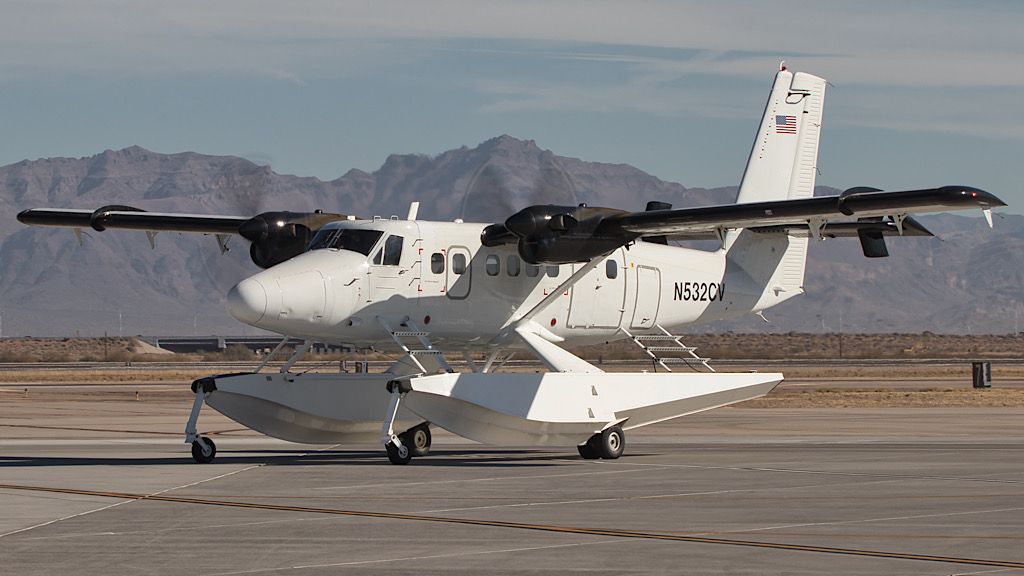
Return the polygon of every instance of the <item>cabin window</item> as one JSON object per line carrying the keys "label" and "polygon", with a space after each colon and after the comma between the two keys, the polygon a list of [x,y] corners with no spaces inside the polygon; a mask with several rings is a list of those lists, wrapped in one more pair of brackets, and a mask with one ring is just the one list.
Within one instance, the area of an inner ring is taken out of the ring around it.
{"label": "cabin window", "polygon": [[617,278],[618,273],[618,269],[617,262],[613,259],[606,261],[606,275],[608,279],[613,279]]}
{"label": "cabin window", "polygon": [[436,252],[431,255],[430,264],[432,273],[437,274],[442,274],[445,269],[445,258],[443,254]]}
{"label": "cabin window", "polygon": [[382,261],[383,249],[384,248],[380,248],[376,253],[372,261],[374,265],[380,265]]}
{"label": "cabin window", "polygon": [[520,275],[520,260],[518,256],[514,255],[508,255],[506,262],[506,270],[508,275],[514,277]]}
{"label": "cabin window", "polygon": [[460,253],[452,255],[452,272],[457,275],[461,275],[465,273],[467,268],[467,263],[466,256]]}
{"label": "cabin window", "polygon": [[485,270],[488,276],[497,276],[500,272],[500,260],[499,256],[492,254],[488,254],[485,260]]}
{"label": "cabin window", "polygon": [[392,235],[388,237],[385,242],[383,260],[383,265],[395,266],[399,265],[404,241],[404,237]]}
{"label": "cabin window", "polygon": [[550,277],[558,277],[560,267],[556,265],[550,265],[546,267],[546,274]]}
{"label": "cabin window", "polygon": [[538,277],[540,270],[540,266],[532,264],[526,264],[526,275],[529,277]]}

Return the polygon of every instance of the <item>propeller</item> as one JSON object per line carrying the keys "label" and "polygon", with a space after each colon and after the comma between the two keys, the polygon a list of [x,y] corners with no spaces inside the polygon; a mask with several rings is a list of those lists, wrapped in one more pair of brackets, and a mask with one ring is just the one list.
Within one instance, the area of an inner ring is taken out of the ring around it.
{"label": "propeller", "polygon": [[472,221],[496,221],[527,206],[541,204],[576,205],[579,201],[575,182],[556,156],[549,152],[543,152],[528,159],[528,165],[505,166],[497,156],[490,156],[477,168],[470,178],[464,192],[459,218]]}
{"label": "propeller", "polygon": [[251,172],[238,177],[233,186],[223,188],[223,197],[240,214],[257,214],[238,227],[238,234],[250,242],[249,255],[253,263],[262,268],[268,268],[304,252],[320,227],[329,222],[346,219],[348,215],[316,211],[311,213],[307,212],[273,211],[259,212],[271,188],[273,173],[269,165],[261,165]]}
{"label": "propeller", "polygon": [[[219,189],[219,196],[227,212],[242,215],[259,214],[272,183],[272,172],[268,162],[255,166],[246,165],[243,173],[226,176],[227,184]],[[232,248],[233,240],[229,237],[223,247],[226,253],[203,246],[198,255],[201,267],[217,293],[223,294],[239,281],[252,274],[252,269]],[[249,258],[258,265],[264,261],[263,254],[259,254],[260,260],[253,256],[251,246]],[[237,238],[233,241],[237,246]]]}
{"label": "propeller", "polygon": [[[520,255],[526,262],[534,264],[560,264],[585,261],[606,254],[630,240],[621,232],[612,234],[600,232],[599,227],[604,217],[625,212],[608,208],[591,208],[579,202],[576,183],[555,154],[546,151],[531,157],[532,164],[525,169],[518,165],[516,174],[508,171],[495,161],[495,156],[489,157],[472,175],[463,198],[462,218],[493,220],[505,218],[503,222],[486,226],[481,235],[482,245],[491,247],[515,244]],[[520,174],[527,170],[534,171],[531,179]]]}

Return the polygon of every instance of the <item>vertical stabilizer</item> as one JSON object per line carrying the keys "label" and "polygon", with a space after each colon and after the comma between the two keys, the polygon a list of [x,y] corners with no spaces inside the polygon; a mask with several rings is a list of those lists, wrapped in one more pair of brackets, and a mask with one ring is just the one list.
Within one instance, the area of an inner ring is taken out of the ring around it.
{"label": "vertical stabilizer", "polygon": [[[817,169],[818,148],[826,80],[809,74],[789,72],[783,65],[775,78],[739,189],[737,203],[746,203],[809,198],[813,196]],[[744,280],[760,287],[762,295],[753,310],[761,310],[803,292],[803,284],[808,238],[776,234],[755,234],[749,231],[737,230],[730,233],[726,243],[730,268],[734,273],[745,275]]]}
{"label": "vertical stabilizer", "polygon": [[787,199],[808,198],[812,196],[815,182],[819,137],[826,80],[803,72],[793,73],[783,68],[776,76],[740,186],[737,203],[745,203]]}

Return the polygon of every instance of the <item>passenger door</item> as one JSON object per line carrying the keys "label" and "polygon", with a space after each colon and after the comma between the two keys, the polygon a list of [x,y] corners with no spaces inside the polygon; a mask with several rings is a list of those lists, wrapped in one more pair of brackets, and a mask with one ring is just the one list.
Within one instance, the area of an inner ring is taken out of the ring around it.
{"label": "passenger door", "polygon": [[660,271],[655,268],[644,266],[637,266],[636,271],[637,276],[636,297],[631,327],[644,329],[653,327],[656,322],[660,301]]}

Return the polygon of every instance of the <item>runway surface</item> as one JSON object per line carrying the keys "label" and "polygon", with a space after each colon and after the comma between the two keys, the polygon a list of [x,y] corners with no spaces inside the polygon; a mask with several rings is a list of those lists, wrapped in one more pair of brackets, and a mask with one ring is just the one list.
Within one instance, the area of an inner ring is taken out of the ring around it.
{"label": "runway surface", "polygon": [[146,402],[51,402],[40,400],[4,403],[0,441],[0,553],[4,574],[328,574],[358,572],[381,574],[667,574],[690,573],[808,574],[834,573],[1024,575],[1024,427],[1019,409],[723,409],[645,429],[628,437],[626,455],[617,461],[584,461],[564,450],[488,449],[439,433],[433,455],[403,467],[390,465],[377,447],[301,446],[262,438],[204,412],[203,427],[221,430],[215,464],[195,465],[174,433],[186,408]]}

